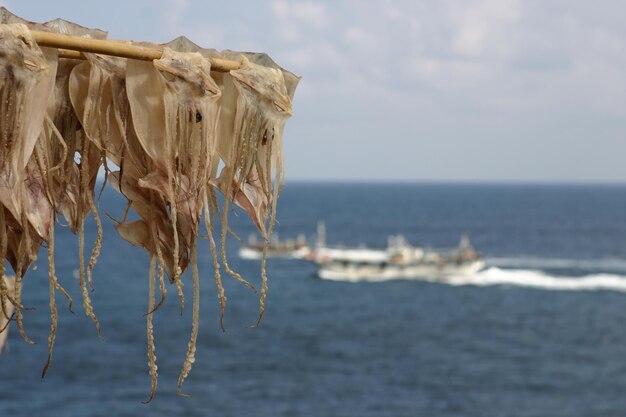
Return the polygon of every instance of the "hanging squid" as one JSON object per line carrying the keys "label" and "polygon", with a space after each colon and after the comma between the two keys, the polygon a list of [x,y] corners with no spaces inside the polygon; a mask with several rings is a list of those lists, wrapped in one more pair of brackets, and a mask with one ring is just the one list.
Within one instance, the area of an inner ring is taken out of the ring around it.
{"label": "hanging squid", "polygon": [[[93,291],[92,272],[102,245],[102,224],[95,205],[94,192],[98,171],[101,165],[102,156],[98,149],[86,140],[85,133],[72,105],[69,90],[70,75],[81,61],[59,57],[54,88],[44,125],[45,139],[38,142],[43,158],[48,192],[51,197],[56,212],[63,215],[71,231],[78,234],[79,252],[79,272],[83,307],[87,316],[92,320],[99,334],[101,334],[100,325],[93,310],[86,281]],[[44,376],[50,364],[56,329],[57,314],[54,299],[54,289],[59,290],[69,301],[71,310],[72,300],[65,290],[61,287],[55,274],[54,261],[54,229],[50,230],[51,235],[48,241],[48,256],[50,287],[50,307],[52,314],[48,360],[42,374]],[[57,19],[44,24],[46,30],[59,33],[89,38],[106,39],[106,32],[87,28],[61,19]],[[97,227],[97,235],[88,266],[85,268],[84,247],[84,222],[91,212]]]}
{"label": "hanging squid", "polygon": [[[4,293],[0,293],[0,307],[1,311],[0,318],[0,355],[7,341],[9,325],[13,317],[13,312],[14,306],[6,297]],[[14,281],[13,277],[0,276],[0,285],[4,288],[6,288],[9,293],[13,292]]]}
{"label": "hanging squid", "polygon": [[[226,267],[225,242],[228,228],[226,215],[230,200],[246,211],[261,233],[267,245],[274,226],[277,200],[283,181],[283,166],[282,135],[286,119],[291,116],[291,98],[285,84],[285,78],[281,70],[252,63],[245,56],[241,56],[242,64],[241,68],[222,75],[219,80],[223,93],[218,146],[218,151],[224,165],[219,177],[211,182],[226,196],[222,213],[222,232],[221,237],[222,261]],[[262,283],[259,315],[256,326],[264,315],[267,285],[265,248],[261,268]],[[274,184],[272,182],[272,173],[275,173]]]}
{"label": "hanging squid", "polygon": [[[206,202],[206,189],[209,179],[212,158],[216,151],[216,131],[220,91],[210,75],[210,62],[197,53],[178,52],[166,47],[161,59],[151,62],[129,61],[126,81],[133,122],[140,144],[152,162],[153,170],[138,180],[139,187],[156,193],[159,200],[165,201],[168,209],[165,218],[172,227],[171,234],[174,245],[173,252],[173,264],[167,268],[171,282],[178,282],[184,269],[191,260],[193,284],[193,326],[187,354],[179,380],[179,391],[194,361],[199,315],[199,281],[196,256],[196,238]],[[149,244],[142,245],[149,250],[160,245],[152,237],[159,234],[149,230],[153,222],[147,222],[147,227],[142,227],[139,235],[148,239]]]}
{"label": "hanging squid", "polygon": [[[9,260],[16,274],[14,295],[10,295],[2,283],[0,290],[15,306],[18,329],[25,340],[30,342],[23,329],[21,295],[23,277],[30,264],[37,258],[38,249],[42,241],[48,238],[52,213],[50,200],[43,189],[41,173],[37,164],[32,158],[41,132],[49,98],[52,92],[56,70],[56,50],[43,52],[34,41],[27,26],[19,23],[2,25],[0,29],[0,113],[2,117],[0,121],[0,230],[2,237],[0,256]],[[0,276],[4,275],[4,264],[0,269]]]}
{"label": "hanging squid", "polygon": [[[215,279],[223,326],[226,298],[220,275],[220,260],[227,272],[253,289],[252,285],[229,267],[226,257],[229,203],[242,207],[268,242],[276,220],[276,204],[283,181],[282,131],[291,111],[291,101],[299,78],[275,64],[267,55],[204,49],[181,37],[166,45],[140,44],[162,50],[161,59],[142,61],[84,52],[81,57],[67,58],[55,48],[38,47],[30,30],[51,32],[104,40],[107,34],[58,19],[43,24],[28,22],[0,7],[0,260],[0,277],[5,276],[5,258],[15,272],[15,280],[0,279],[0,349],[6,336],[9,321],[15,319],[19,333],[29,343],[23,324],[22,286],[25,273],[37,258],[42,245],[47,249],[51,325],[48,340],[48,359],[42,373],[46,373],[51,362],[57,324],[56,292],[62,293],[72,305],[72,299],[58,281],[55,270],[55,227],[60,214],[71,231],[79,235],[79,279],[84,309],[100,333],[100,326],[90,302],[89,287],[93,288],[93,269],[102,245],[102,226],[96,203],[96,180],[102,167],[107,181],[128,200],[124,214],[115,226],[120,235],[131,244],[144,248],[150,256],[148,311],[146,315],[151,401],[157,386],[156,352],[154,343],[153,314],[166,298],[165,276],[176,285],[183,309],[182,273],[191,268],[193,288],[193,321],[188,347],[178,381],[179,394],[194,362],[199,326],[199,277],[196,242],[203,217],[212,253]],[[84,255],[85,221],[91,213],[99,231],[88,262]],[[242,63],[238,69],[223,73],[212,71],[209,58],[223,58]],[[267,285],[264,256],[262,264],[259,323],[264,314]],[[216,217],[222,222],[219,254],[213,235]],[[224,193],[224,206],[219,210],[215,189]],[[157,277],[162,300],[155,300]],[[126,217],[131,209],[138,217],[132,222]]]}

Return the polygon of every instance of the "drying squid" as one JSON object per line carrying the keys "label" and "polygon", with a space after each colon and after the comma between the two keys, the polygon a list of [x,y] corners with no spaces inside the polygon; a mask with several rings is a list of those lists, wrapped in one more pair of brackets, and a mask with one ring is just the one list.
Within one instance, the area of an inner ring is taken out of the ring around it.
{"label": "drying squid", "polygon": [[23,183],[27,166],[42,128],[48,102],[54,83],[55,67],[51,67],[40,48],[33,41],[28,28],[20,23],[0,26],[0,68],[1,74],[0,99],[0,111],[4,117],[1,121],[0,176],[0,203],[7,208],[14,218],[21,222],[24,202]]}
{"label": "drying squid", "polygon": [[[227,231],[227,220],[226,215],[229,200],[243,208],[254,222],[267,243],[274,227],[276,207],[279,191],[282,186],[283,170],[282,135],[285,122],[291,114],[291,99],[287,90],[282,70],[252,63],[243,55],[241,68],[223,75],[220,81],[223,91],[223,97],[218,146],[218,151],[225,164],[218,179],[213,182],[226,197],[222,214],[222,261],[226,266],[225,243]],[[264,255],[261,270],[262,283],[258,324],[263,316],[267,291],[267,281]],[[272,186],[272,175],[274,171],[276,176]]]}
{"label": "drying squid", "polygon": [[[87,213],[93,212],[98,226],[98,237],[88,268],[89,281],[91,282],[91,271],[100,248],[101,236],[101,225],[93,201],[93,191],[99,164],[95,163],[88,169],[88,160],[100,160],[100,153],[86,148],[82,128],[69,101],[68,86],[69,76],[73,67],[81,61],[70,59],[58,58],[57,50],[52,48],[40,48],[52,76],[53,85],[47,99],[35,97],[39,105],[47,104],[38,136],[28,134],[28,140],[23,143],[31,147],[30,142],[35,138],[33,147],[23,172],[22,214],[9,207],[0,219],[8,233],[4,253],[16,272],[16,299],[20,299],[22,278],[28,267],[36,259],[38,250],[43,242],[47,243],[49,269],[51,326],[48,344],[48,360],[44,368],[44,375],[50,364],[57,323],[55,291],[59,291],[68,299],[70,311],[73,300],[57,280],[54,263],[54,235],[55,211],[62,213],[66,218],[71,229],[75,232],[82,230],[82,224]],[[22,23],[29,29],[62,33],[86,37],[105,38],[107,33],[97,30],[93,30],[59,19],[43,24],[26,21],[0,7],[0,20],[4,23]],[[99,327],[89,301],[89,295],[85,288],[83,292],[85,310]],[[21,305],[17,310],[18,328],[26,340],[21,324]],[[82,232],[78,239],[81,247],[81,270],[85,270],[82,255],[83,238]],[[81,163],[75,160],[74,154],[80,155]],[[33,124],[39,122],[39,116],[34,119],[30,118]]]}
{"label": "drying squid", "polygon": [[3,116],[0,122],[0,203],[3,207],[0,217],[0,231],[3,235],[3,241],[1,257],[8,258],[16,273],[14,303],[18,328],[24,339],[30,341],[23,331],[21,298],[22,278],[28,267],[37,258],[37,250],[42,240],[48,237],[51,205],[48,196],[43,192],[39,170],[32,158],[35,147],[41,132],[48,102],[53,88],[56,69],[56,50],[43,52],[34,42],[27,26],[21,23],[5,24],[0,27],[0,112]]}
{"label": "drying squid", "polygon": [[[220,91],[210,75],[210,62],[197,53],[178,52],[166,47],[161,59],[150,62],[131,61],[127,65],[127,88],[133,121],[139,142],[153,164],[153,170],[137,182],[140,187],[157,193],[159,199],[166,201],[169,211],[169,221],[172,226],[173,250],[174,260],[169,274],[171,281],[177,282],[182,274],[181,259],[186,260],[191,258],[194,293],[193,302],[194,320],[187,354],[179,380],[179,391],[194,361],[198,324],[199,298],[197,294],[199,287],[197,263],[194,259],[199,224],[206,201],[206,189],[209,179],[212,158],[216,151],[216,131]],[[143,236],[150,237],[150,233],[141,232]]]}
{"label": "drying squid", "polygon": [[[156,359],[152,326],[152,314],[163,302],[166,292],[164,277],[166,269],[172,277],[174,261],[173,227],[170,222],[166,202],[157,192],[140,186],[139,181],[154,170],[154,164],[142,147],[136,135],[126,88],[126,60],[117,58],[86,53],[88,60],[75,67],[70,77],[69,88],[73,106],[82,124],[88,142],[106,156],[120,170],[108,173],[108,179],[112,186],[128,200],[128,209],[133,209],[139,216],[141,220],[126,222],[126,216],[116,224],[116,228],[120,235],[132,244],[146,249],[151,256],[150,269],[150,298],[147,322],[149,366],[151,379],[150,400],[154,394],[157,380]],[[159,273],[161,300],[157,305],[154,301],[154,283],[156,267]],[[184,270],[188,262],[188,258],[178,256]],[[183,301],[181,284],[177,282],[182,305]]]}
{"label": "drying squid", "polygon": [[[217,294],[220,305],[220,325],[224,332],[224,318],[226,302],[226,297],[221,275],[220,270],[220,265],[217,246],[213,235],[217,208],[217,200],[211,186],[206,185],[204,195],[205,199],[204,204],[204,222],[207,234],[206,236],[209,241],[211,253],[213,261],[214,277],[217,289]],[[204,58],[219,57],[217,50],[202,48],[183,36],[181,36],[164,45],[177,52],[196,52],[201,54]],[[209,170],[208,174],[209,178],[214,177],[218,167],[219,159],[219,155],[213,147],[210,151],[210,159],[207,159]],[[233,274],[252,289],[253,287],[238,274]],[[213,74],[212,77],[219,76],[218,74]],[[225,266],[230,273],[227,263]]]}
{"label": "drying squid", "polygon": [[[3,294],[5,293],[0,293],[0,306],[1,310],[0,315],[0,354],[2,352],[7,340],[10,322],[13,317],[13,304]],[[4,288],[9,293],[13,293],[14,281],[13,277],[0,276],[0,287]]]}
{"label": "drying squid", "polygon": [[[125,240],[146,250],[150,257],[146,322],[151,401],[158,385],[153,315],[166,298],[165,276],[176,285],[183,309],[182,274],[190,268],[193,287],[193,320],[187,349],[178,380],[179,395],[195,360],[199,323],[200,284],[197,251],[200,224],[203,218],[213,258],[214,275],[220,307],[222,329],[226,299],[220,273],[221,263],[226,271],[251,288],[255,288],[227,265],[226,253],[227,216],[230,202],[244,208],[267,242],[275,224],[277,199],[283,183],[282,131],[291,111],[291,101],[299,78],[275,64],[267,55],[205,49],[182,37],[164,45],[140,44],[163,51],[160,59],[140,61],[85,52],[77,59],[54,48],[40,48],[34,41],[30,29],[104,40],[108,34],[58,19],[43,24],[26,21],[0,7],[0,162],[0,259],[6,259],[15,273],[15,280],[0,279],[0,351],[6,338],[8,323],[14,316],[20,335],[30,343],[23,326],[22,279],[43,246],[47,251],[51,324],[48,340],[48,358],[42,374],[50,367],[57,326],[56,294],[60,291],[72,304],[72,300],[57,279],[55,269],[55,224],[61,215],[71,231],[78,234],[79,254],[79,280],[85,311],[100,332],[100,326],[91,305],[89,287],[93,288],[93,270],[102,245],[102,226],[96,203],[96,182],[99,170],[104,167],[106,181],[127,199],[127,208],[114,226]],[[85,222],[91,213],[99,231],[89,258],[84,258]],[[212,72],[210,57],[241,62],[240,68],[226,73]],[[262,263],[259,323],[264,314],[267,285],[264,255]],[[221,219],[220,251],[213,237],[216,217]],[[224,193],[224,206],[219,209],[215,189]],[[6,274],[4,261],[0,263],[0,278]],[[156,301],[157,280],[162,299]],[[137,217],[131,221],[127,216],[131,210]],[[41,44],[48,37],[38,34]]]}
{"label": "drying squid", "polygon": [[[87,141],[82,126],[75,113],[70,99],[69,88],[70,74],[81,61],[73,59],[59,58],[57,68],[53,93],[49,101],[42,134],[36,146],[35,153],[45,187],[55,211],[63,215],[71,231],[79,234],[79,267],[83,304],[86,315],[90,317],[100,334],[100,326],[93,310],[86,282],[93,288],[92,279],[92,271],[101,247],[102,237],[102,225],[94,203],[94,190],[96,179],[102,156],[98,149]],[[73,300],[57,280],[54,263],[54,230],[51,226],[47,239],[50,295],[51,325],[48,343],[48,359],[42,373],[44,376],[50,366],[57,325],[57,313],[55,299],[55,290],[59,291],[68,299],[70,311]],[[57,19],[43,24],[44,30],[89,38],[105,39],[106,32],[87,28],[61,19]],[[85,279],[84,239],[84,222],[89,213],[93,214],[98,229],[98,233],[87,268],[87,279]],[[50,219],[54,223],[54,213]]]}

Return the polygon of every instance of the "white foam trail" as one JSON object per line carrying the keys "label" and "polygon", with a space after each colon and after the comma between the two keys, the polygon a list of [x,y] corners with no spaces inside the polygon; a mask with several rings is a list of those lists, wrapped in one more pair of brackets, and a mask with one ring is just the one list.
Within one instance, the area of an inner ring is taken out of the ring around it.
{"label": "white foam trail", "polygon": [[533,270],[512,270],[502,269],[495,267],[491,267],[472,275],[448,277],[442,281],[451,285],[475,285],[480,286],[503,285],[508,285],[538,288],[549,290],[567,290],[571,291],[600,290],[609,290],[626,292],[626,276],[611,274],[592,274],[580,277],[554,276],[546,274],[545,272]]}
{"label": "white foam trail", "polygon": [[621,272],[626,273],[626,260],[615,258],[591,259],[567,259],[551,258],[529,257],[503,257],[501,258],[488,258],[487,263],[492,266],[516,268],[541,269],[555,268],[568,269],[576,269],[593,271],[602,270]]}
{"label": "white foam trail", "polygon": [[[547,290],[584,291],[603,290],[626,292],[626,276],[611,274],[592,274],[580,277],[554,276],[538,270],[518,269],[503,269],[496,267],[491,267],[473,274],[443,277],[421,277],[408,279],[421,280],[457,286],[469,285],[482,286],[514,286],[535,288]],[[353,282],[379,282],[399,279],[393,278],[370,277],[366,279],[354,279],[350,278],[334,280]]]}

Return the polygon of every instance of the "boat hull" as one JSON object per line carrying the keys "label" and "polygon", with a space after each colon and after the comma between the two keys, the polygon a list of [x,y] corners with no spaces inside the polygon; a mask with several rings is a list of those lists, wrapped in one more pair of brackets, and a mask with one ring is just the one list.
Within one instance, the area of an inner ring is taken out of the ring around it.
{"label": "boat hull", "polygon": [[[267,257],[270,258],[299,259],[303,259],[307,257],[310,253],[310,249],[306,247],[296,249],[292,250],[286,250],[282,251],[268,250]],[[259,250],[245,246],[240,248],[238,252],[238,256],[242,259],[249,260],[261,260],[263,252]]]}
{"label": "boat hull", "polygon": [[485,267],[485,262],[481,259],[465,262],[458,264],[453,263],[442,265],[425,264],[405,265],[349,265],[329,264],[321,265],[318,271],[318,276],[323,279],[342,281],[383,281],[393,279],[413,279],[436,280],[445,280],[445,277],[472,274],[477,272]]}

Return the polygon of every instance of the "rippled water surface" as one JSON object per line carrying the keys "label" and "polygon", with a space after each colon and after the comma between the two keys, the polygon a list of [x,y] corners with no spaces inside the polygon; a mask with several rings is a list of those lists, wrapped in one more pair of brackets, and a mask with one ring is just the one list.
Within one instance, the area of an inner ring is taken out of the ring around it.
{"label": "rippled water surface", "polygon": [[[155,401],[143,406],[149,391],[144,313],[147,307],[148,257],[144,252],[121,241],[106,218],[105,245],[95,271],[94,307],[104,330],[100,339],[80,307],[76,270],[77,238],[65,231],[57,233],[57,265],[59,278],[76,299],[74,316],[65,310],[65,302],[59,295],[60,321],[52,366],[44,380],[39,377],[45,361],[49,322],[46,256],[25,279],[25,303],[37,309],[25,313],[26,330],[39,343],[27,346],[12,327],[9,351],[0,355],[0,416],[378,416],[622,416],[626,409],[626,226],[626,186],[583,186],[376,184],[288,184],[280,200],[278,233],[283,237],[314,233],[317,220],[326,221],[329,243],[385,245],[388,234],[403,233],[410,242],[434,247],[455,246],[461,233],[468,231],[476,248],[488,259],[488,268],[472,276],[453,277],[445,283],[422,280],[392,280],[384,282],[335,282],[316,279],[314,266],[302,261],[273,260],[269,261],[270,288],[267,313],[260,328],[246,328],[257,319],[258,296],[231,279],[227,279],[226,333],[219,330],[219,310],[207,244],[201,247],[201,325],[196,362],[184,389],[192,398],[176,396],[176,385],[191,328],[191,279],[186,277],[187,306],[181,318],[175,288],[170,287],[165,304],[155,315],[159,384]],[[232,239],[232,265],[259,285],[259,263],[236,259],[237,242]],[[120,216],[124,205],[114,194],[105,194],[101,205],[110,215]],[[253,230],[243,213],[232,215],[236,233],[245,238]],[[91,223],[87,241],[95,237]]]}

